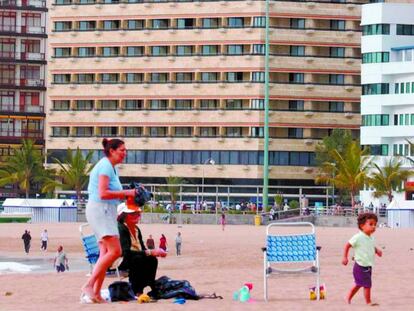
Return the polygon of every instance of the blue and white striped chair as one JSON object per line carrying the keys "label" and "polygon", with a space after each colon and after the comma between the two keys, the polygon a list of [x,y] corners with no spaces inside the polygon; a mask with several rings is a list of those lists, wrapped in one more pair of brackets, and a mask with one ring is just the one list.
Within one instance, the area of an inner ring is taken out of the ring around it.
{"label": "blue and white striped chair", "polygon": [[[299,222],[297,223],[273,223],[267,226],[266,231],[266,247],[262,249],[264,253],[264,300],[268,301],[268,278],[272,275],[308,273],[316,276],[316,291],[318,301],[320,297],[320,278],[319,255],[320,247],[316,245],[316,241],[315,228],[313,224],[308,222]],[[309,227],[309,232],[294,234],[280,234],[270,233],[276,231],[276,227],[288,227]],[[304,266],[304,264],[309,263],[309,266]]]}

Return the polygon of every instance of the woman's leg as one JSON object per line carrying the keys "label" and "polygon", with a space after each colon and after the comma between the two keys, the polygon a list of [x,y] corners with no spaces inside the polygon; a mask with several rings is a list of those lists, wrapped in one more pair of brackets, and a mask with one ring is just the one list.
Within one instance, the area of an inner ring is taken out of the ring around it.
{"label": "woman's leg", "polygon": [[107,270],[113,263],[122,253],[118,236],[106,236],[99,242],[100,248],[104,253],[100,255],[98,260],[94,268],[91,276],[87,282],[82,288],[82,292],[89,296],[93,300],[97,301],[101,299],[99,299],[101,287],[103,283]]}
{"label": "woman's leg", "polygon": [[130,259],[128,263],[129,265],[129,280],[131,284],[133,290],[135,294],[141,294],[146,286],[152,286],[154,282],[158,265],[158,260],[156,257],[150,256],[145,257],[137,256]]}

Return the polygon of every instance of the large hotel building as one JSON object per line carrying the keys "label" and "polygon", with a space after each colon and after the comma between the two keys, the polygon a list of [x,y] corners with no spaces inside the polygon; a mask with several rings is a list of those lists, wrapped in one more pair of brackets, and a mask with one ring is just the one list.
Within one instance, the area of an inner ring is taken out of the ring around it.
{"label": "large hotel building", "polygon": [[[50,6],[48,91],[46,140],[47,150],[52,156],[63,157],[68,147],[79,147],[84,150],[96,150],[96,158],[101,156],[102,137],[120,137],[125,140],[129,155],[119,171],[124,181],[139,179],[144,182],[165,182],[165,176],[180,176],[199,184],[204,174],[207,184],[262,184],[264,139],[265,1],[180,1],[56,0]],[[269,147],[270,185],[313,185],[314,175],[314,145],[334,129],[350,129],[354,137],[359,137],[360,115],[361,5],[370,1],[272,1],[270,5],[270,143]],[[212,158],[215,164],[204,170]]]}
{"label": "large hotel building", "polygon": [[[44,124],[45,114],[44,110],[46,99],[46,86],[45,82],[46,74],[47,30],[47,9],[45,0],[0,0],[0,161],[13,154],[14,150],[19,147],[23,138],[33,139],[39,149],[44,149]],[[18,186],[7,186],[0,188],[0,197],[18,196]]]}

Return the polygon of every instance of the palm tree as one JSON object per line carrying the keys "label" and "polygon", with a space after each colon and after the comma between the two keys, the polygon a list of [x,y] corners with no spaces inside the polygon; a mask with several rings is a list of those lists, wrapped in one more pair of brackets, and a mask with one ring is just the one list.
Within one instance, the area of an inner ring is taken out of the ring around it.
{"label": "palm tree", "polygon": [[28,199],[32,183],[42,180],[41,179],[43,175],[42,154],[41,149],[37,148],[32,140],[23,140],[20,148],[16,148],[13,155],[8,156],[5,162],[0,164],[0,186],[8,185],[17,183],[20,189],[25,191],[26,197]]}
{"label": "palm tree", "polygon": [[180,186],[178,185],[185,183],[185,181],[183,178],[174,176],[170,176],[166,178],[166,181],[167,185],[162,187],[161,191],[169,193],[170,197],[171,204],[173,209],[175,208],[175,204],[177,197],[178,194],[180,190]]}
{"label": "palm tree", "polygon": [[326,183],[334,186],[338,189],[349,192],[351,198],[352,208],[355,204],[355,197],[367,181],[368,177],[367,176],[371,159],[367,157],[369,150],[367,149],[361,150],[358,142],[354,141],[347,147],[342,155],[336,150],[331,150],[330,155],[335,161],[335,165],[330,162],[325,162],[322,167],[322,173],[315,178],[316,183]]}
{"label": "palm tree", "polygon": [[81,197],[81,192],[86,185],[89,179],[89,175],[94,166],[95,165],[90,163],[93,155],[93,151],[90,151],[84,156],[78,146],[75,152],[68,147],[66,157],[63,162],[56,158],[53,158],[54,162],[59,166],[58,170],[57,175],[61,182],[55,180],[56,186],[60,186],[64,189],[75,190],[76,192],[77,201],[79,201]]}
{"label": "palm tree", "polygon": [[412,171],[402,169],[403,163],[402,159],[394,158],[390,158],[382,168],[375,163],[374,164],[374,171],[369,178],[369,183],[375,190],[373,195],[376,199],[385,195],[388,197],[388,201],[391,202],[393,195],[392,196],[393,191],[399,192],[403,191],[401,186],[403,182],[410,176],[414,175],[414,172]]}

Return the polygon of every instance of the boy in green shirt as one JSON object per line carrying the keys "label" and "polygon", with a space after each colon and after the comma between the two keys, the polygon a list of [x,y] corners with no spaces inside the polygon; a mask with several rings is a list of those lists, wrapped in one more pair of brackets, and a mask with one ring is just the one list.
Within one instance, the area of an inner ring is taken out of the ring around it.
{"label": "boy in green shirt", "polygon": [[376,215],[372,213],[364,213],[358,216],[358,225],[360,232],[354,235],[345,246],[344,255],[342,262],[344,266],[348,264],[348,254],[351,247],[354,249],[354,255],[355,263],[353,269],[353,273],[355,284],[349,293],[346,301],[350,304],[353,297],[362,286],[364,289],[364,295],[367,305],[378,305],[371,302],[372,271],[372,267],[374,263],[375,254],[380,257],[382,256],[382,251],[375,247],[374,239],[370,236],[375,232],[378,219]]}

